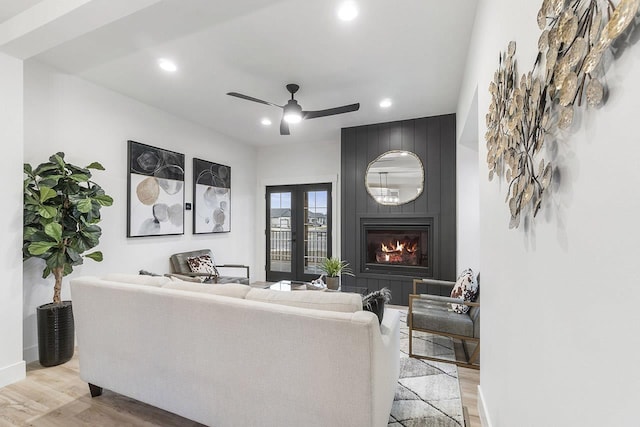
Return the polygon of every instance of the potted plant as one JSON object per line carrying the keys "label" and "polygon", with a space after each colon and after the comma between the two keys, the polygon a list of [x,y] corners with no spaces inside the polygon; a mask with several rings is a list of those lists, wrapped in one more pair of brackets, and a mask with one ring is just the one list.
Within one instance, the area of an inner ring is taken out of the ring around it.
{"label": "potted plant", "polygon": [[40,363],[44,366],[54,366],[66,362],[73,356],[74,346],[74,327],[71,301],[61,301],[60,295],[63,276],[70,274],[75,266],[82,264],[84,257],[100,262],[104,255],[99,251],[84,253],[98,245],[102,230],[97,224],[100,220],[100,208],[112,205],[113,201],[98,184],[92,181],[90,169],[105,170],[100,163],[94,162],[84,168],[65,162],[64,153],[60,152],[51,156],[48,162],[41,164],[34,169],[30,164],[24,164],[23,243],[23,261],[32,257],[42,258],[45,262],[42,278],[53,275],[55,279],[52,303],[45,304],[37,308],[38,342]]}
{"label": "potted plant", "polygon": [[340,289],[340,276],[343,274],[354,276],[347,262],[343,261],[336,257],[325,258],[320,266],[320,270],[326,275],[325,280],[328,289],[336,290]]}

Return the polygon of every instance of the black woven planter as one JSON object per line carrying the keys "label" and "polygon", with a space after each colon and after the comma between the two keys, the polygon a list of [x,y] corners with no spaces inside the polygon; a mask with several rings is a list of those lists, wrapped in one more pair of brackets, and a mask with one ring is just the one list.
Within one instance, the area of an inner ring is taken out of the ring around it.
{"label": "black woven planter", "polygon": [[43,305],[37,308],[37,321],[38,339],[39,361],[41,365],[46,367],[55,366],[67,362],[72,358],[74,351],[74,323],[72,305],[72,301],[64,301],[58,304],[52,303]]}

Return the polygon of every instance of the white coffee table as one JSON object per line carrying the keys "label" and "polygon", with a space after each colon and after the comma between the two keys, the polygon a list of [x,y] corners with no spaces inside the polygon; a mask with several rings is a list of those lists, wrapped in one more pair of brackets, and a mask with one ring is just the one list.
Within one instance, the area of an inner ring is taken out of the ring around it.
{"label": "white coffee table", "polygon": [[277,282],[268,287],[268,289],[283,291],[308,290],[326,291],[326,288],[319,289],[307,288],[307,282],[297,281],[284,280]]}

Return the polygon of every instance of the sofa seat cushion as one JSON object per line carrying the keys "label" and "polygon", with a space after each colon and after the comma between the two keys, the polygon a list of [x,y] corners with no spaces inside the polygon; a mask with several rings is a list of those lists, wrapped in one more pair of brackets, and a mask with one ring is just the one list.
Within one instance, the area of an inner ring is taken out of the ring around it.
{"label": "sofa seat cushion", "polygon": [[422,300],[417,299],[413,301],[413,306],[412,310],[413,314],[412,323],[412,328],[432,330],[469,337],[474,337],[474,326],[472,321],[468,314],[460,314],[451,310],[449,304]]}
{"label": "sofa seat cushion", "polygon": [[302,290],[298,291],[281,291],[268,289],[252,288],[245,297],[248,300],[259,301],[295,307],[349,313],[353,313],[362,310],[362,299],[361,295],[354,293],[311,291]]}
{"label": "sofa seat cushion", "polygon": [[218,284],[202,284],[187,282],[173,281],[163,286],[163,289],[183,290],[184,291],[205,293],[236,298],[244,299],[251,288],[250,286],[236,283]]}
{"label": "sofa seat cushion", "polygon": [[133,284],[150,286],[161,287],[172,282],[172,278],[161,276],[154,276],[133,274],[119,273],[111,273],[102,277],[103,280],[122,283],[128,283]]}

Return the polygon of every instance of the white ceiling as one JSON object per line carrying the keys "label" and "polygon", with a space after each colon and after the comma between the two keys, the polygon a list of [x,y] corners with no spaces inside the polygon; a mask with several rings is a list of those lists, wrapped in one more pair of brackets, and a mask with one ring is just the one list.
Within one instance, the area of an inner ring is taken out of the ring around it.
{"label": "white ceiling", "polygon": [[[358,0],[360,13],[357,19],[347,23],[336,19],[337,0],[158,0],[139,5],[141,9],[114,21],[103,23],[91,31],[37,54],[32,58],[253,145],[264,145],[290,142],[311,143],[340,140],[340,127],[352,126],[455,112],[476,6],[474,0]],[[304,121],[291,126],[291,136],[279,136],[280,109],[226,96],[226,92],[235,91],[278,104],[285,104],[289,96],[284,85],[295,82],[301,86],[296,98],[305,110],[318,110],[359,102],[361,106],[358,112]],[[4,20],[38,2],[33,0],[1,0],[0,17]],[[180,67],[175,74],[168,74],[157,67],[158,57],[171,58]],[[392,98],[393,106],[386,110],[379,109],[378,102],[385,97]],[[269,117],[274,124],[267,129],[259,123],[262,117]]]}
{"label": "white ceiling", "polygon": [[0,22],[3,22],[12,17],[30,8],[42,0],[0,0]]}

